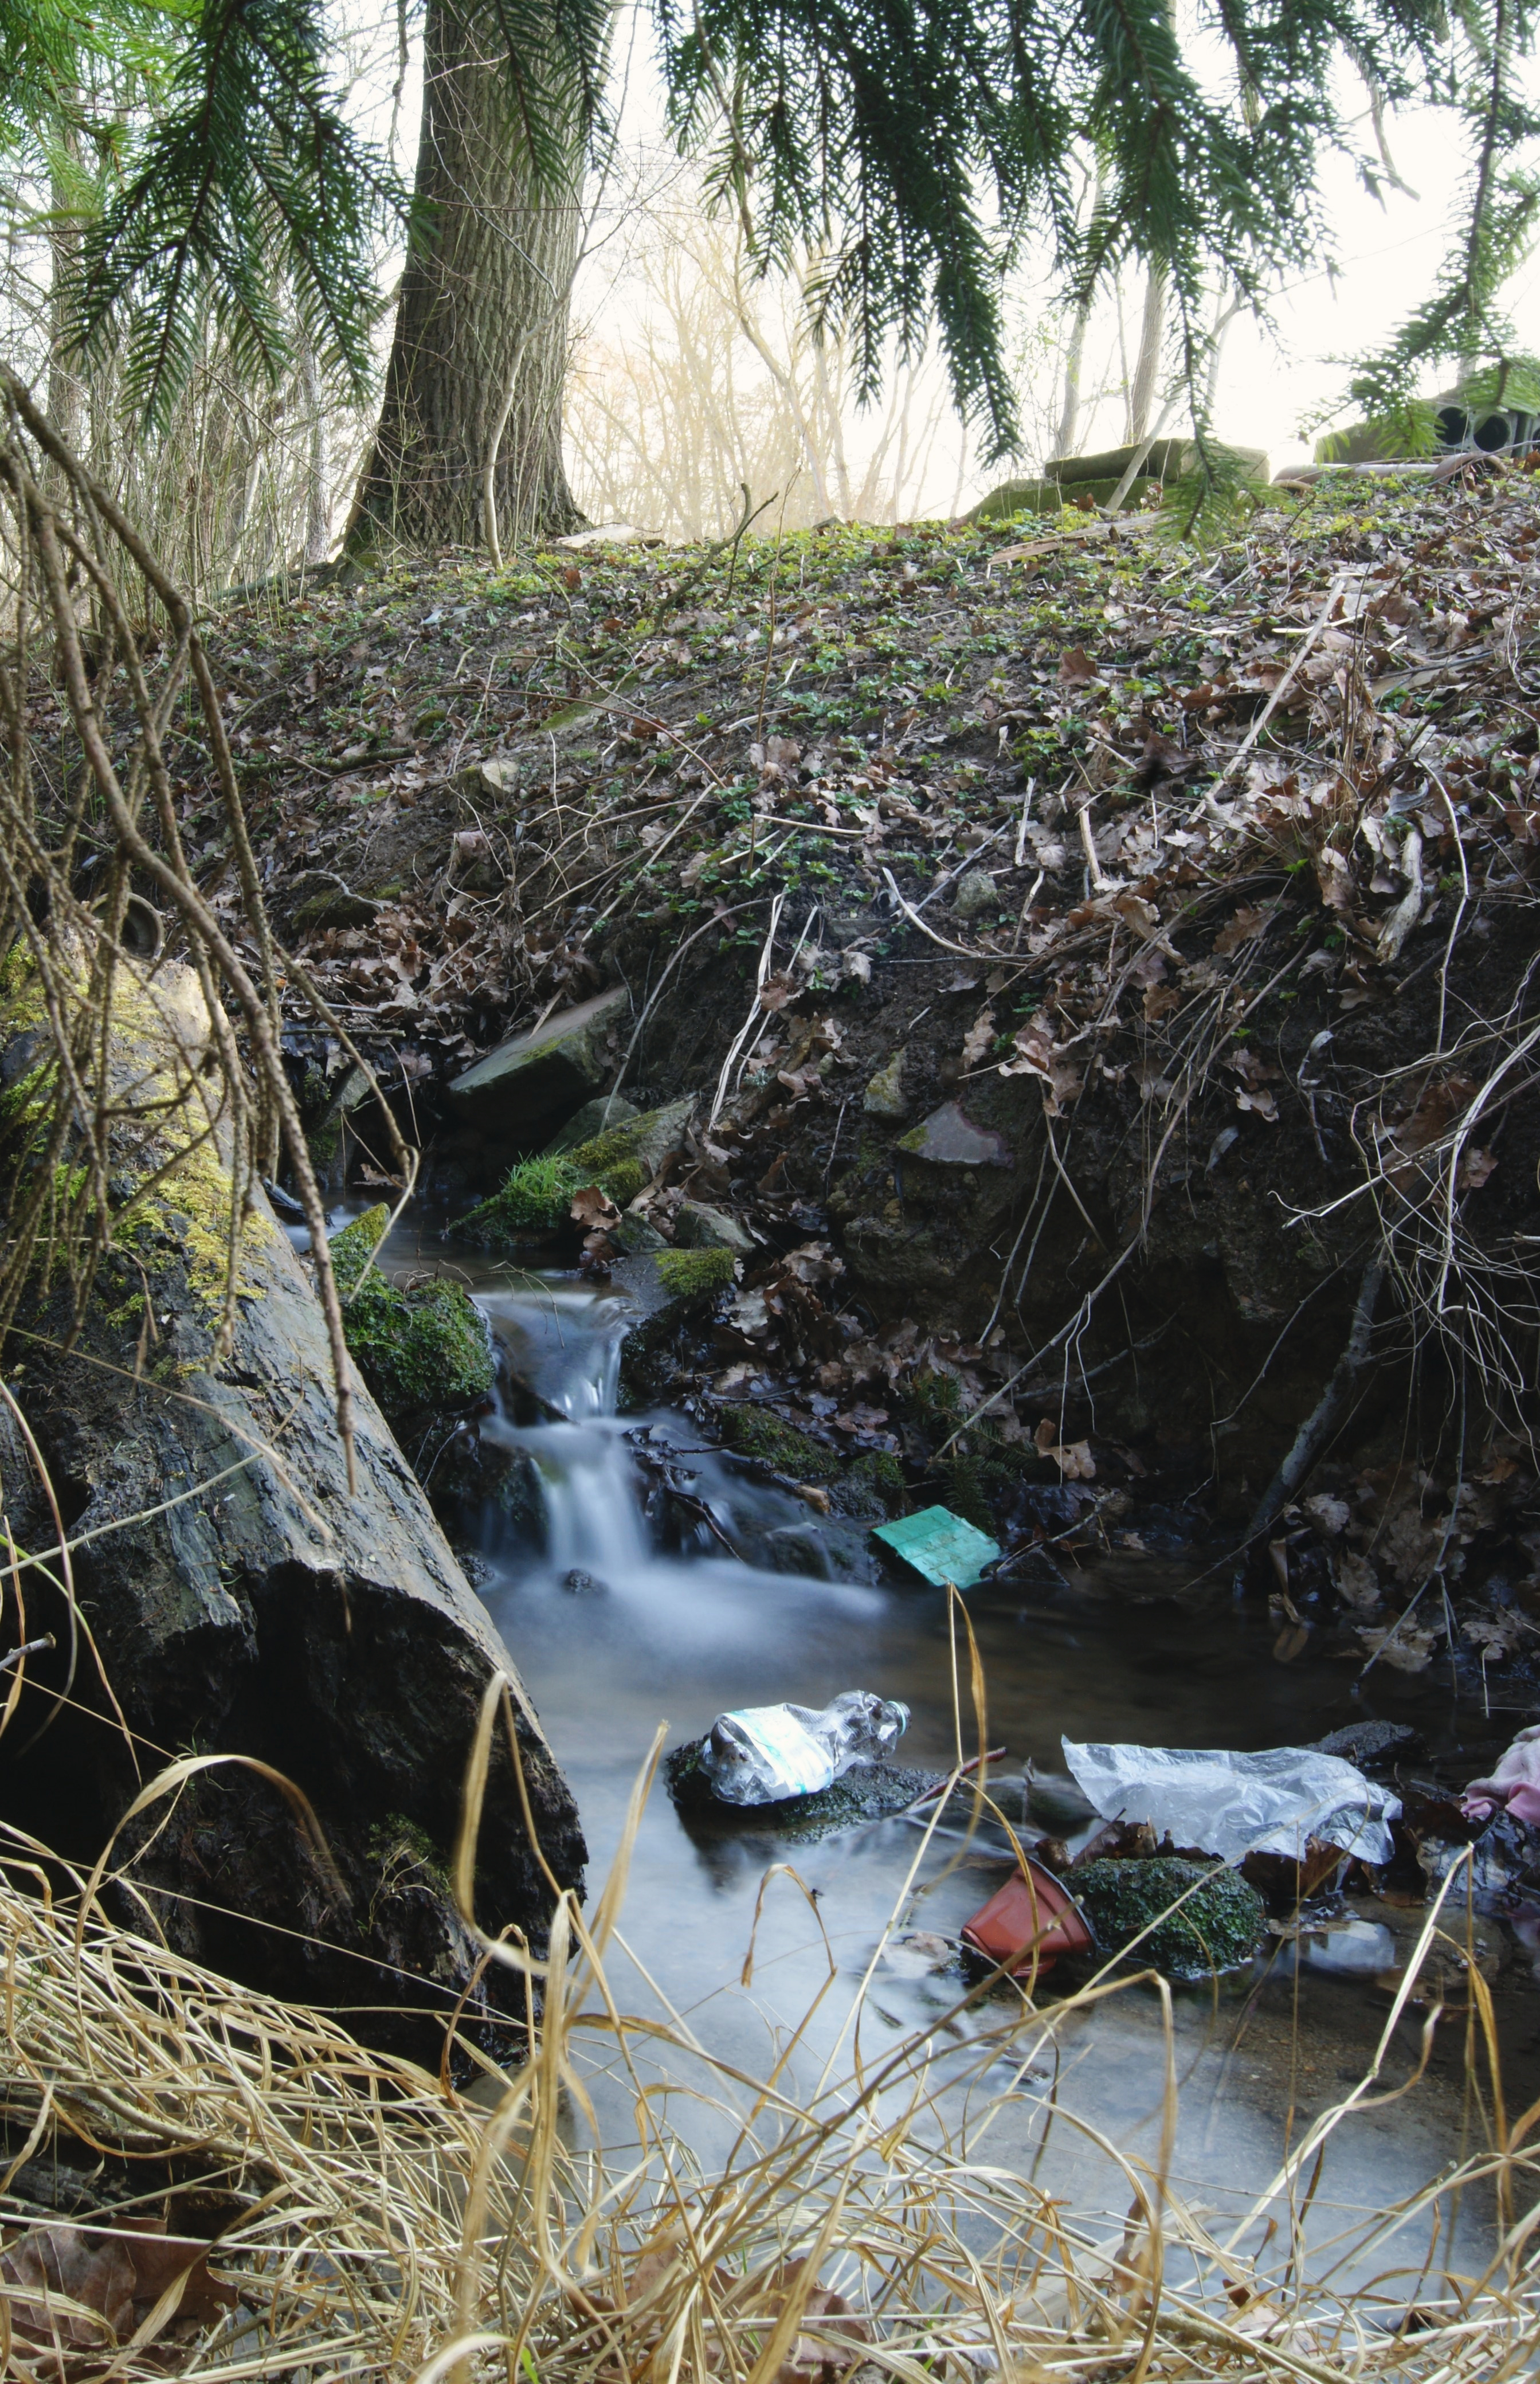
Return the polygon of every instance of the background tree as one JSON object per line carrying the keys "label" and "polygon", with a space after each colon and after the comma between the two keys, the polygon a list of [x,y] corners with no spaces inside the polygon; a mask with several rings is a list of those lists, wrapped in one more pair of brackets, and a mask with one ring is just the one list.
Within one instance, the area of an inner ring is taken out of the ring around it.
{"label": "background tree", "polygon": [[[1382,109],[1418,94],[1441,98],[1463,123],[1473,149],[1466,225],[1443,288],[1362,384],[1365,404],[1407,406],[1415,378],[1444,354],[1509,369],[1510,335],[1495,312],[1502,278],[1533,236],[1537,190],[1521,157],[1538,129],[1518,89],[1532,21],[1511,0],[1472,0],[1452,19],[1433,0],[1238,0],[1183,32],[1161,0],[652,0],[652,19],[677,140],[708,154],[714,196],[738,213],[752,267],[819,255],[813,313],[847,341],[864,391],[937,328],[959,408],[995,455],[1016,442],[1014,394],[1002,353],[1001,278],[1026,248],[1049,251],[1072,304],[1136,262],[1162,296],[1165,382],[1186,388],[1202,441],[1215,282],[1262,311],[1277,278],[1323,251],[1318,169],[1326,150],[1360,151],[1338,64],[1350,59]],[[124,138],[112,197],[81,242],[81,334],[121,351],[125,391],[155,414],[195,366],[210,318],[242,370],[291,370],[301,339],[319,367],[357,390],[370,378],[379,226],[403,201],[379,159],[352,131],[330,88],[329,31],[316,0],[113,0],[90,36],[53,1],[0,0],[0,66],[14,63],[0,125],[18,139],[41,115],[67,113],[71,47],[158,42],[166,61],[152,122]],[[610,0],[427,0],[424,128],[406,264],[379,427],[354,516],[354,540],[434,544],[560,527],[572,514],[560,462],[559,418],[578,192],[602,106]],[[1074,201],[1087,155],[1099,175],[1100,202],[1082,224]]]}

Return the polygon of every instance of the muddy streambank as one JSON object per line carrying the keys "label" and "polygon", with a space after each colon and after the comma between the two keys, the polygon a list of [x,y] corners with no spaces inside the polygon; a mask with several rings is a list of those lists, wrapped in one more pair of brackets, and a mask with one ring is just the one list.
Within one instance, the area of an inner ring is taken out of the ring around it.
{"label": "muddy streambank", "polygon": [[[472,1237],[508,1264],[573,1264],[640,1296],[649,1313],[624,1341],[626,1397],[685,1409],[702,1433],[803,1486],[815,1504],[874,1517],[938,1501],[992,1533],[1016,1570],[1073,1567],[1089,1552],[1182,1556],[1219,1571],[1273,1623],[1276,1661],[1419,1679],[1436,1668],[1465,1706],[1510,1712],[1536,1692],[1538,1504],[1521,1414],[1495,1367],[1484,1375],[1459,1294],[1435,1317],[1430,1147],[1474,1086],[1449,1064],[1406,1067],[1436,1044],[1440,1017],[1511,1013],[1531,958],[1526,910],[1509,909],[1450,950],[1447,919],[1415,930],[1401,987],[1348,1009],[1323,968],[1319,902],[1284,882],[1184,913],[1161,946],[1092,915],[1083,960],[970,959],[939,948],[889,900],[847,885],[775,905],[774,928],[634,926],[615,946],[614,989],[585,1005],[580,1071],[538,1074],[530,1115],[516,1074],[470,1099],[421,1078],[394,1104],[425,1148],[419,1221],[453,1233],[517,1160],[558,1141],[578,1094],[662,1124],[644,1149],[646,1183],[610,1220],[495,1225]],[[1460,1224],[1463,1300],[1477,1310],[1534,1227],[1540,1103],[1523,1080],[1493,1120]],[[336,1190],[378,1198],[379,1123],[365,1101],[346,1111],[325,1147]],[[456,1436],[423,1420],[441,1510],[463,1522],[477,1496],[473,1422]],[[669,1248],[731,1250],[730,1281],[670,1297],[655,1271]],[[1205,1001],[1206,1047],[1174,1053],[1161,1035],[1165,989]],[[925,925],[960,948],[971,927],[954,891]],[[1313,1417],[1316,1439],[1267,1512],[1262,1500]]]}

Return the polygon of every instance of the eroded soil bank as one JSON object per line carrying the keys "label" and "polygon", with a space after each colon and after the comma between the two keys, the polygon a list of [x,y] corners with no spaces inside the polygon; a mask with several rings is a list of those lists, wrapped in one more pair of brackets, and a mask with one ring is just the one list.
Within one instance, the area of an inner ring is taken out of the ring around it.
{"label": "eroded soil bank", "polygon": [[[1247,1578],[1274,1607],[1281,1655],[1457,1670],[1476,1690],[1530,1681],[1535,1481],[1526,1433],[1540,1116],[1532,1073],[1535,725],[1527,696],[1536,482],[1501,470],[1478,478],[1323,481],[1293,509],[1258,515],[1218,551],[1173,552],[1144,523],[834,531],[717,553],[586,549],[324,591],[230,623],[223,653],[267,842],[270,898],[342,1024],[377,1065],[445,1223],[549,1143],[582,1100],[613,1092],[649,1116],[689,1100],[689,1125],[615,1191],[631,1222],[589,1262],[647,1238],[735,1244],[734,1286],[646,1337],[645,1384],[815,1486],[855,1477],[876,1499],[945,1499],[1014,1546],[1083,1529],[1126,1546],[1251,1541]],[[338,1188],[389,1191],[378,1116],[340,1041],[307,1036],[292,1056]],[[581,1051],[566,1078],[498,1074],[489,1053],[579,1006]],[[1335,1403],[1270,1516],[1263,1495],[1335,1378]],[[536,1201],[513,1238],[543,1253]],[[492,1078],[473,1099],[449,1089],[471,1067]]]}

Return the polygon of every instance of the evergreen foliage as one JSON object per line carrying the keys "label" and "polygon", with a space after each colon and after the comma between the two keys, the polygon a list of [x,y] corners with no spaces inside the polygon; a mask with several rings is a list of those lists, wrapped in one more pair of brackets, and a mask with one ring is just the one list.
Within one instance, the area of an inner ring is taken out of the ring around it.
{"label": "evergreen foliage", "polygon": [[[1471,152],[1463,222],[1438,289],[1353,382],[1353,402],[1425,441],[1417,382],[1444,358],[1511,375],[1515,344],[1497,301],[1540,221],[1540,179],[1523,160],[1540,128],[1519,86],[1533,12],[1508,0],[1233,0],[1190,19],[1154,0],[653,0],[653,19],[677,138],[712,150],[714,192],[738,211],[763,266],[807,249],[822,259],[813,298],[821,320],[851,340],[864,390],[876,390],[891,336],[911,354],[938,325],[959,404],[997,456],[1018,444],[1019,417],[1002,341],[1001,274],[1028,247],[1049,249],[1068,295],[1078,301],[1120,267],[1140,259],[1168,276],[1170,371],[1190,395],[1199,449],[1198,479],[1177,511],[1227,493],[1207,434],[1204,397],[1216,281],[1263,312],[1280,274],[1325,251],[1317,168],[1328,150],[1352,155],[1372,189],[1382,169],[1361,144],[1345,61],[1382,105],[1429,97],[1447,107]],[[118,136],[122,93],[97,110],[92,138],[121,158],[105,209],[82,245],[76,314],[86,340],[120,341],[131,396],[161,416],[198,355],[211,309],[240,370],[277,371],[294,335],[357,391],[365,385],[379,299],[373,241],[384,219],[409,207],[379,155],[350,128],[331,80],[334,31],[320,0],[115,0],[89,23],[53,0],[0,0],[0,143],[35,147],[78,109],[81,58],[159,47],[165,65],[147,130]],[[607,0],[463,0],[455,17],[466,40],[507,67],[510,135],[553,192],[571,175],[570,143],[601,127],[611,17]],[[1087,221],[1076,210],[1087,161],[1100,195]]]}

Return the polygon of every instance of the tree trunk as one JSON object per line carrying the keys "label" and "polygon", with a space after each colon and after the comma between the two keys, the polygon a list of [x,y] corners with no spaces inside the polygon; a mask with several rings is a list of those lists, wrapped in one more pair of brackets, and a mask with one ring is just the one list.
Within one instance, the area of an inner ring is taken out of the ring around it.
{"label": "tree trunk", "polygon": [[1160,366],[1168,276],[1162,267],[1151,267],[1147,284],[1139,349],[1128,404],[1128,439],[1131,444],[1147,437]]}
{"label": "tree trunk", "polygon": [[[572,124],[565,183],[538,180],[514,116],[509,78],[475,10],[457,0],[428,0],[425,35],[425,94],[416,191],[429,214],[408,254],[377,436],[361,478],[344,544],[352,553],[382,541],[422,550],[569,530],[580,520],[567,484],[562,451],[562,399],[566,362],[570,292],[580,237],[581,138]],[[495,521],[488,523],[483,492],[493,451]]]}

